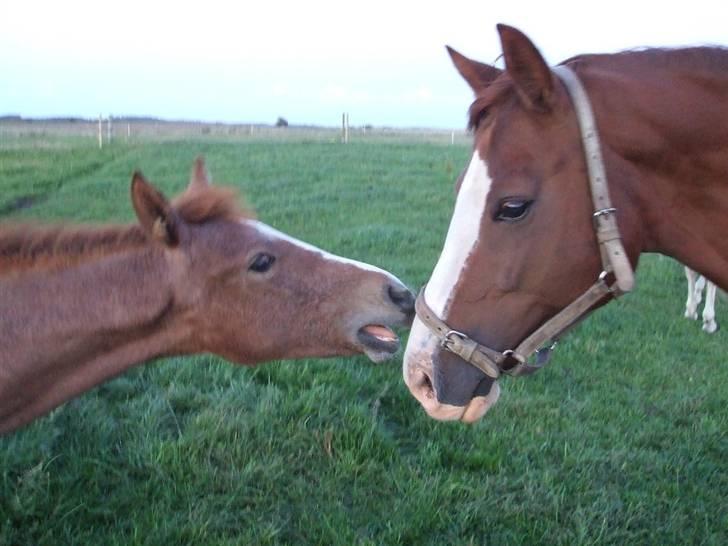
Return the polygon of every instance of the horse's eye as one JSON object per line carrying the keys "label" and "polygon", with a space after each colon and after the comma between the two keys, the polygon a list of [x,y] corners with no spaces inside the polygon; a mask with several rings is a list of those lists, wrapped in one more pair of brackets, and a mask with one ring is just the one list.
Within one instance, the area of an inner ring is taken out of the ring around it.
{"label": "horse's eye", "polygon": [[526,215],[533,201],[522,199],[508,199],[501,202],[495,218],[498,221],[517,221],[523,219]]}
{"label": "horse's eye", "polygon": [[249,264],[248,270],[257,273],[263,273],[267,272],[271,268],[275,261],[275,257],[267,253],[260,253],[256,254]]}

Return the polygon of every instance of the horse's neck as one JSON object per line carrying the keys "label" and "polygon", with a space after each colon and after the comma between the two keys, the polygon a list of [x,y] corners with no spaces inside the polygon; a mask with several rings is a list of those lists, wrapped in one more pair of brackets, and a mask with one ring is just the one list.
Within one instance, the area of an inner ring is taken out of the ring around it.
{"label": "horse's neck", "polygon": [[13,429],[78,394],[146,360],[176,351],[176,344],[182,333],[174,325],[173,299],[166,260],[162,251],[147,246],[116,253],[51,271],[35,270],[0,277],[0,424],[0,432]]}
{"label": "horse's neck", "polygon": [[[611,147],[623,158],[623,173],[631,180],[622,197],[640,205],[633,208],[644,226],[644,241],[642,251],[660,252],[672,257],[709,277],[724,288],[728,288],[728,122],[728,71],[718,72],[709,78],[704,71],[696,75],[687,70],[670,82],[651,77],[648,69],[638,86],[626,79],[615,88],[600,91],[624,101],[623,108],[608,110],[603,120]],[[645,92],[645,86],[655,92]]]}

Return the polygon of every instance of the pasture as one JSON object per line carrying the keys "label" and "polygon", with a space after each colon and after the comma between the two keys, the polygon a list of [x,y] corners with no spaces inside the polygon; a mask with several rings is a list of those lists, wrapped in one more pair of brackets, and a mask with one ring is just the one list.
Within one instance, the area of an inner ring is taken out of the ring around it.
{"label": "pasture", "polygon": [[[661,256],[645,256],[639,266],[636,292],[597,312],[561,343],[548,368],[529,378],[502,380],[502,400],[474,427],[429,419],[402,383],[401,358],[376,366],[364,358],[275,362],[255,368],[234,367],[215,357],[172,358],[143,366],[71,402],[16,433],[0,437],[0,544],[149,544],[433,544],[728,544],[728,340],[724,329],[711,336],[683,317],[686,285],[681,265]],[[0,132],[0,220],[131,221],[134,217],[128,195],[131,171],[138,167],[169,196],[183,189],[193,157],[204,154],[214,182],[237,185],[265,223],[334,252],[385,267],[415,288],[428,278],[441,248],[453,202],[452,183],[469,158],[469,140],[442,135],[363,135],[342,146],[336,132],[290,133],[281,139],[277,133],[184,135],[115,142],[99,151],[88,137]],[[717,299],[717,322],[725,324],[726,301]]]}

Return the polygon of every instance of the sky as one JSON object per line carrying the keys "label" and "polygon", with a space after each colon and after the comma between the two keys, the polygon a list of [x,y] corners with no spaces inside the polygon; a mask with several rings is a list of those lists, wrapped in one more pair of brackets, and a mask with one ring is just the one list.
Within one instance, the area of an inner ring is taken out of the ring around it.
{"label": "sky", "polygon": [[472,93],[454,69],[444,47],[447,43],[467,56],[493,64],[501,52],[495,25],[500,22],[515,26],[530,37],[550,64],[580,53],[609,52],[645,46],[728,45],[728,2],[715,0],[667,1],[611,0],[607,2],[572,1],[370,0],[363,2],[317,0],[199,1],[156,2],[152,0],[96,1],[79,0],[0,0],[0,115],[14,114],[26,117],[135,115],[174,119],[273,124],[280,115],[292,124],[337,126],[344,111],[349,113],[351,126],[463,128]]}

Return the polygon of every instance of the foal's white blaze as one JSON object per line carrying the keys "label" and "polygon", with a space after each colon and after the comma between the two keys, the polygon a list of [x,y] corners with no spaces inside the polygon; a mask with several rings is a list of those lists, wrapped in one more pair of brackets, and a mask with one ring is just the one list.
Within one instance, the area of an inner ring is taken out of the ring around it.
{"label": "foal's white blaze", "polygon": [[[486,163],[476,150],[468,167],[460,188],[442,252],[426,288],[425,299],[435,313],[446,321],[454,292],[468,259],[477,246],[481,224],[492,182],[489,176]],[[424,381],[424,373],[432,374],[432,355],[437,347],[437,340],[419,319],[415,317],[403,361],[403,373],[406,384],[431,416],[440,419],[459,419],[471,422],[481,417],[498,398],[499,390],[496,383],[487,397],[477,397],[465,408],[457,407],[439,403]]]}
{"label": "foal's white blaze", "polygon": [[306,250],[316,253],[326,260],[332,261],[353,266],[363,270],[379,273],[391,279],[395,284],[403,286],[402,282],[389,272],[372,265],[336,255],[328,252],[315,246],[285,234],[268,225],[256,220],[242,220],[243,223],[255,228],[258,232],[270,239],[275,239],[282,240]]}
{"label": "foal's white blaze", "polygon": [[[409,290],[399,279],[389,272],[372,265],[343,257],[330,253],[320,248],[290,236],[268,225],[256,220],[242,220],[241,223],[254,229],[269,241],[283,241],[316,255],[325,260],[353,267],[368,273],[376,273],[383,277],[389,287],[404,290]],[[385,342],[398,342],[398,337],[386,324],[390,322],[396,322],[403,318],[399,309],[395,312],[392,308],[387,318],[387,313],[375,297],[370,295],[368,308],[358,312],[357,320],[372,322],[362,325],[361,330]],[[372,361],[379,362],[391,357],[391,352],[379,349],[369,349],[365,347],[364,352]],[[386,298],[383,293],[381,298]]]}

